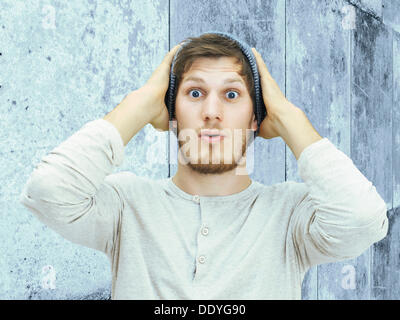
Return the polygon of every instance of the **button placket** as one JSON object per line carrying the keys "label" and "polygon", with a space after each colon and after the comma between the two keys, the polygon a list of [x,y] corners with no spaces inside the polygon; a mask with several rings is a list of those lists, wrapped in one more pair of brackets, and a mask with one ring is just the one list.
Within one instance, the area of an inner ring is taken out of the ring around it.
{"label": "button placket", "polygon": [[[197,249],[196,264],[197,264],[195,273],[193,279],[194,283],[201,283],[205,278],[207,274],[208,262],[209,257],[208,255],[209,239],[206,239],[206,237],[209,237],[209,228],[205,222],[208,218],[209,210],[207,210],[207,202],[205,198],[203,202],[199,195],[195,195],[191,197],[193,201],[199,204],[200,216],[200,222],[201,220],[199,231],[197,235],[198,245]],[[206,207],[203,206],[206,205]]]}
{"label": "button placket", "polygon": [[[200,264],[204,264],[206,260],[206,256],[203,254],[198,257],[198,261]],[[209,232],[208,227],[204,226],[203,226],[201,230],[201,234],[204,236],[207,236],[208,232]]]}

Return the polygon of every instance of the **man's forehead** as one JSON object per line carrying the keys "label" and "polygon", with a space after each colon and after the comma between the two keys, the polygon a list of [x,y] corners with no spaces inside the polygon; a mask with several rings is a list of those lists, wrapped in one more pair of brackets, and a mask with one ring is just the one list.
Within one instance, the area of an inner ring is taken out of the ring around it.
{"label": "man's forehead", "polygon": [[217,57],[219,58],[211,57],[202,57],[196,59],[193,63],[188,71],[183,74],[182,82],[187,82],[191,81],[195,82],[206,83],[211,73],[214,75],[221,75],[221,79],[222,83],[228,83],[237,82],[246,85],[239,73],[243,67],[237,63],[237,59],[233,57]]}

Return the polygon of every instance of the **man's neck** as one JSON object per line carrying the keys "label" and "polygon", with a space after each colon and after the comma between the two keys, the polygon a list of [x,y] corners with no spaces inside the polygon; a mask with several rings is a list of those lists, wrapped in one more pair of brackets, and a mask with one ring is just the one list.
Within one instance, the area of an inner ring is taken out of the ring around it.
{"label": "man's neck", "polygon": [[251,180],[248,174],[237,175],[236,169],[220,174],[201,174],[193,170],[186,165],[183,165],[179,163],[177,172],[172,180],[178,187],[187,193],[202,196],[222,196],[234,194],[243,191],[251,184]]}

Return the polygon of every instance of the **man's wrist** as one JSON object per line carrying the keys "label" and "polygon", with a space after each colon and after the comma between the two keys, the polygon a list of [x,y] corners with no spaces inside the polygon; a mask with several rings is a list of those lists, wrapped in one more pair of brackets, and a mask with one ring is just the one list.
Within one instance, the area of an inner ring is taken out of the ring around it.
{"label": "man's wrist", "polygon": [[274,121],[276,129],[279,133],[279,134],[292,151],[296,159],[298,160],[302,151],[309,145],[323,138],[319,134],[314,128],[309,120],[303,110],[293,105],[292,104],[292,108],[287,108],[291,112],[286,112],[276,116]]}

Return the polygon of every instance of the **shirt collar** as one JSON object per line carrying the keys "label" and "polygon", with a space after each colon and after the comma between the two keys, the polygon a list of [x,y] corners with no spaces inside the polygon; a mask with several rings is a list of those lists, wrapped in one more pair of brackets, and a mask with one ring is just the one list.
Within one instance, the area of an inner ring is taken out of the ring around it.
{"label": "shirt collar", "polygon": [[259,182],[252,180],[250,185],[245,189],[239,192],[230,195],[220,196],[201,196],[190,194],[186,192],[180,188],[172,181],[172,177],[165,179],[165,187],[182,198],[192,201],[194,200],[194,197],[198,197],[202,202],[207,201],[207,202],[214,201],[235,201],[250,197],[250,196],[255,194],[256,189],[258,189],[261,185]]}

